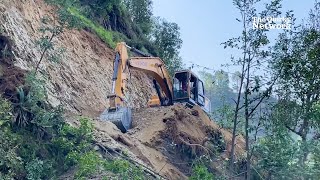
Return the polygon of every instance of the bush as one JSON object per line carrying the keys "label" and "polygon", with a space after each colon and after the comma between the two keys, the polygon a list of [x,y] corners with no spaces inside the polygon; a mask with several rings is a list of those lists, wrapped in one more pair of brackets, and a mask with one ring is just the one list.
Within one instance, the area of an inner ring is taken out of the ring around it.
{"label": "bush", "polygon": [[28,163],[27,163],[26,167],[27,173],[27,179],[30,180],[40,180],[44,178],[45,176],[44,169],[45,171],[45,166],[43,161],[38,159],[39,158],[37,158],[32,161]]}
{"label": "bush", "polygon": [[102,164],[102,160],[97,154],[97,153],[91,151],[87,153],[78,157],[78,169],[75,175],[75,178],[78,179],[82,179],[91,175],[95,173],[101,165]]}
{"label": "bush", "polygon": [[12,117],[11,112],[12,109],[11,104],[0,96],[0,179],[11,179],[14,177],[18,177],[21,173],[22,175],[23,168],[23,164],[22,160],[18,155],[16,152],[17,146],[16,147],[16,142],[19,137],[15,136],[12,131],[11,128],[11,121]]}
{"label": "bush", "polygon": [[59,135],[52,140],[52,144],[51,149],[57,162],[64,165],[63,169],[65,170],[77,164],[78,164],[80,157],[90,151],[91,151],[91,146],[93,126],[90,122],[90,119],[86,118],[80,118],[80,128],[73,127],[68,124],[64,124],[60,131],[59,130]]}
{"label": "bush", "polygon": [[188,179],[193,180],[213,180],[215,179],[214,175],[210,173],[206,167],[202,165],[196,165],[193,169],[193,175]]}
{"label": "bush", "polygon": [[111,162],[106,161],[104,162],[104,166],[105,170],[110,171],[117,175],[123,179],[129,179],[140,180],[144,179],[144,177],[142,169],[137,167],[129,162],[125,160],[121,159],[116,159],[118,160],[110,161]]}
{"label": "bush", "polygon": [[46,101],[47,97],[47,93],[45,89],[45,84],[44,79],[37,78],[34,72],[30,72],[32,73],[27,74],[24,87],[19,87],[17,96],[19,101],[13,104],[13,110],[15,117],[15,124],[19,127],[34,133],[39,138],[45,138],[49,139],[57,134],[57,130],[62,126],[63,122],[62,114],[63,110],[62,107],[52,108]]}

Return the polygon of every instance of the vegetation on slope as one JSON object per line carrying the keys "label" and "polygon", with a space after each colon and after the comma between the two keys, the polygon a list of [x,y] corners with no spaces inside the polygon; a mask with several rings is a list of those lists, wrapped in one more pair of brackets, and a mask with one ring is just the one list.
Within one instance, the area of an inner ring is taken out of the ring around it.
{"label": "vegetation on slope", "polygon": [[[320,10],[320,3],[316,1],[306,20],[298,25],[293,11],[282,12],[282,0],[273,0],[263,5],[258,1],[234,0],[234,6],[240,13],[238,20],[242,27],[238,37],[231,38],[223,44],[225,48],[231,48],[234,52],[242,52],[240,56],[231,57],[230,62],[240,71],[233,73],[222,71],[212,74],[205,72],[200,73],[204,80],[208,96],[214,101],[215,109],[213,116],[224,127],[230,128],[233,132],[233,139],[239,134],[245,135],[247,156],[244,162],[244,168],[238,172],[233,165],[235,161],[233,157],[235,151],[231,150],[231,157],[228,167],[237,176],[244,174],[246,179],[319,179],[319,126],[320,78],[319,74],[320,52]],[[291,19],[291,29],[280,30],[276,41],[273,45],[268,29],[251,29],[253,17],[286,17]],[[232,148],[237,144],[233,141]]]}
{"label": "vegetation on slope", "polygon": [[176,23],[169,22],[164,19],[152,16],[152,0],[124,0],[118,1],[114,0],[110,1],[98,0],[91,1],[83,0],[60,0],[56,1],[50,0],[45,1],[49,3],[58,6],[60,10],[58,11],[66,11],[78,18],[78,23],[85,28],[94,32],[106,43],[111,47],[114,48],[117,42],[124,41],[129,45],[146,52],[154,56],[160,57],[165,63],[171,73],[184,67],[179,53],[182,43],[180,36],[179,27]]}

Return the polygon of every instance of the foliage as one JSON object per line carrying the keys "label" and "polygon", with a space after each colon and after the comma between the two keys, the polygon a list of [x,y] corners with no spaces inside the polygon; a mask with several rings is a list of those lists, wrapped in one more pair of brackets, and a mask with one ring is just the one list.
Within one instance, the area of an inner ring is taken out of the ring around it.
{"label": "foliage", "polygon": [[93,174],[98,170],[99,166],[100,164],[101,166],[102,161],[98,155],[94,152],[89,152],[79,157],[78,162],[78,169],[75,175],[76,180],[77,179],[80,179],[84,177],[88,177],[88,176]]}
{"label": "foliage", "polygon": [[290,135],[285,133],[274,135],[272,137],[267,137],[259,140],[259,144],[256,147],[256,151],[259,155],[259,161],[257,164],[257,169],[261,170],[262,169],[268,169],[268,173],[267,176],[272,179],[274,178],[281,179],[288,179],[290,174],[292,179],[294,179],[295,174],[291,171],[295,168],[297,162],[296,155],[298,150],[296,146],[294,146],[294,142]]}
{"label": "foliage", "polygon": [[[150,27],[147,20],[142,21],[138,24],[132,18],[134,14],[144,14],[144,11],[140,11],[143,7],[138,8],[134,7],[134,11],[132,10],[133,6],[139,5],[140,2],[146,4],[141,0],[139,2],[135,1],[124,3],[121,1],[111,0],[113,1],[93,0],[80,0],[79,6],[74,6],[74,8],[77,8],[79,13],[89,19],[95,24],[100,24],[99,32],[103,30],[108,32],[112,32],[113,39],[112,40],[116,42],[120,41],[124,41],[131,46],[141,50],[146,49],[150,53],[154,54],[155,52],[154,48],[146,34],[145,35],[143,31],[147,32]],[[126,5],[130,5],[127,3],[135,4],[127,8]],[[110,47],[114,47],[114,46],[109,43]],[[140,12],[135,12],[135,10],[139,10]],[[145,7],[149,9],[151,8]],[[94,30],[95,32],[98,30]]]}
{"label": "foliage", "polygon": [[144,179],[144,177],[142,169],[131,164],[128,161],[120,159],[116,159],[116,160],[110,162],[106,161],[104,163],[104,168],[107,170],[112,172],[120,177],[124,179],[129,179],[140,180]]}
{"label": "foliage", "polygon": [[10,114],[12,108],[10,103],[6,100],[1,97],[0,98],[0,127],[8,125],[8,124],[11,120],[12,116],[11,112]]}
{"label": "foliage", "polygon": [[106,43],[110,46],[110,47],[115,48],[116,45],[116,41],[114,40],[115,32],[114,32],[107,30],[101,26],[99,25],[97,25],[91,20],[82,15],[81,14],[76,8],[73,7],[68,9],[69,12],[80,19],[84,25],[85,26],[91,29]]}
{"label": "foliage", "polygon": [[80,126],[77,128],[67,124],[63,125],[59,133],[59,136],[53,138],[52,143],[52,151],[56,158],[56,161],[62,164],[64,164],[63,168],[66,169],[77,164],[78,164],[80,157],[84,154],[90,151],[91,151],[91,147],[92,135],[93,127],[89,119],[85,118],[80,118]]}
{"label": "foliage", "polygon": [[10,103],[1,97],[0,98],[0,143],[0,178],[6,179],[10,179],[15,176],[19,174],[20,174],[22,167],[22,162],[21,158],[17,155],[15,145],[16,142],[16,138],[13,134],[10,126],[12,117],[11,112],[12,107],[11,107]]}
{"label": "foliage", "polygon": [[[317,170],[310,163],[310,156],[314,156],[318,143],[315,143],[319,129],[319,122],[318,103],[320,100],[320,94],[318,90],[320,85],[319,67],[320,59],[320,48],[319,44],[320,38],[320,31],[313,23],[309,24],[295,25],[292,30],[285,31],[279,35],[278,39],[273,49],[273,58],[274,60],[271,65],[274,74],[279,74],[279,80],[276,82],[278,87],[276,92],[282,105],[283,113],[282,119],[278,119],[279,124],[292,134],[300,144],[296,145],[299,149],[296,154],[299,161],[297,165],[301,170],[299,175],[305,178],[316,177],[315,175]],[[310,21],[314,23],[319,20],[319,16],[311,12]],[[319,4],[315,3],[315,9],[319,7]],[[294,142],[290,144],[295,146]],[[318,162],[312,162],[316,164]]]}
{"label": "foliage", "polygon": [[182,67],[182,61],[180,57],[179,56],[179,49],[180,49],[182,45],[182,41],[180,35],[180,31],[179,33],[180,28],[176,23],[172,23],[162,19],[157,18],[155,22],[155,26],[153,31],[154,43],[158,52],[159,57],[164,60],[164,61],[168,68],[171,74],[175,71]]}
{"label": "foliage", "polygon": [[[224,48],[231,48],[241,52],[241,56],[236,58],[232,56],[231,61],[234,66],[239,66],[241,69],[239,87],[237,90],[237,96],[235,100],[235,108],[233,120],[233,127],[232,140],[231,153],[230,170],[233,170],[234,160],[235,140],[236,138],[240,114],[243,114],[247,156],[245,178],[250,180],[251,176],[251,158],[250,151],[251,153],[250,142],[253,142],[250,138],[251,129],[257,129],[260,127],[250,127],[255,116],[255,112],[262,102],[269,97],[272,88],[274,84],[274,80],[271,80],[265,90],[261,91],[261,82],[262,80],[266,81],[263,76],[256,75],[255,72],[262,69],[260,68],[270,55],[270,50],[267,48],[270,42],[268,39],[268,29],[259,29],[251,28],[255,17],[265,18],[266,17],[278,17],[281,13],[280,9],[281,7],[280,0],[274,0],[269,3],[271,4],[266,4],[262,11],[257,12],[258,1],[248,0],[234,0],[233,3],[240,13],[240,18],[236,20],[241,23],[241,35],[230,39],[223,43]],[[242,92],[243,94],[243,101],[242,98]]]}
{"label": "foliage", "polygon": [[[88,118],[80,118],[80,127],[76,128],[64,123],[62,116],[62,112],[60,107],[54,108],[49,106],[46,101],[46,92],[43,80],[35,77],[35,73],[29,73],[26,78],[26,83],[25,87],[19,87],[19,102],[13,102],[11,107],[10,103],[0,98],[0,138],[1,142],[0,147],[0,177],[6,178],[29,179],[46,179],[55,177],[55,176],[80,162],[83,166],[85,163],[80,157],[91,151],[92,131],[93,127]],[[72,159],[71,157],[77,157]]]}
{"label": "foliage", "polygon": [[122,159],[110,160],[103,159],[99,157],[97,153],[92,151],[89,151],[83,154],[74,154],[74,158],[75,157],[77,162],[76,164],[77,170],[75,176],[76,179],[85,179],[89,177],[94,174],[99,173],[105,172],[105,171],[114,173],[111,175],[114,177],[118,177],[122,179],[129,179],[140,180],[144,179],[144,175],[142,169],[132,164],[127,161]]}
{"label": "foliage", "polygon": [[[320,49],[318,44],[317,44],[320,39],[320,33],[312,29],[302,29],[297,32],[290,32],[290,35],[286,33],[280,35],[279,40],[275,47],[275,55],[274,53],[275,60],[273,68],[280,74],[280,78],[279,83],[280,87],[278,92],[282,91],[280,95],[282,99],[294,100],[292,99],[299,100],[301,104],[297,102],[298,108],[300,111],[300,115],[296,118],[292,118],[286,125],[292,128],[300,120],[304,121],[304,124],[308,123],[308,126],[302,126],[298,133],[304,139],[310,128],[317,127],[317,118],[313,119],[313,108],[319,100],[319,93],[316,89],[320,86],[320,80],[318,64],[319,64]],[[283,66],[283,70],[279,69]]]}
{"label": "foliage", "polygon": [[132,18],[132,21],[136,23],[141,29],[143,34],[148,35],[151,33],[152,27],[152,0],[124,0],[124,2]]}
{"label": "foliage", "polygon": [[46,93],[44,84],[43,80],[35,77],[35,73],[29,73],[26,78],[26,82],[25,88],[21,87],[18,88],[18,96],[19,102],[13,104],[14,108],[15,122],[17,126],[26,128],[32,132],[34,132],[40,137],[44,137],[44,136],[57,134],[57,128],[60,127],[63,122],[62,113],[62,107],[52,108],[43,100],[46,99]]}
{"label": "foliage", "polygon": [[193,172],[192,176],[188,179],[193,180],[213,180],[215,179],[214,175],[210,173],[206,167],[202,165],[197,165],[193,167]]}
{"label": "foliage", "polygon": [[[58,6],[63,13],[59,13],[64,21],[69,14],[70,19],[75,19],[74,23],[78,21],[88,29],[93,31],[106,43],[113,48],[116,46],[116,42],[124,41],[129,45],[163,59],[171,74],[175,71],[183,68],[182,58],[179,55],[179,50],[181,47],[182,41],[180,37],[180,29],[176,23],[172,23],[159,19],[155,20],[152,16],[152,0],[129,0],[119,1],[113,0],[109,1],[99,0],[57,0],[59,1],[45,0],[49,3]],[[41,40],[48,45],[44,52],[51,48],[50,43],[45,42],[52,42],[51,37],[45,37],[49,39]],[[57,58],[49,58],[52,59],[59,59]],[[73,24],[69,22],[66,24]]]}
{"label": "foliage", "polygon": [[30,163],[29,161],[26,166],[27,175],[27,179],[30,180],[40,180],[46,178],[44,177],[48,177],[48,174],[52,174],[47,170],[52,170],[51,167],[51,163],[49,162],[45,162],[36,158],[37,159],[33,159]]}

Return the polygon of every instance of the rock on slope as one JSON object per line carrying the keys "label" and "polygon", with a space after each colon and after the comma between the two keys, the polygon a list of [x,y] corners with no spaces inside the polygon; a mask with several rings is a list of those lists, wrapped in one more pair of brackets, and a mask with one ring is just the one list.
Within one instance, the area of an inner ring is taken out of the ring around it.
{"label": "rock on slope", "polygon": [[[179,104],[171,107],[151,108],[144,108],[134,111],[134,128],[124,135],[111,123],[94,120],[95,128],[95,136],[97,143],[120,152],[126,152],[130,158],[147,166],[169,179],[186,179],[190,172],[190,163],[195,157],[205,154],[213,155],[213,148],[219,149],[221,153],[215,156],[212,166],[215,171],[219,171],[218,164],[222,162],[226,155],[225,149],[228,149],[231,139],[231,133],[222,129],[212,122],[201,109],[189,109]],[[67,111],[68,115],[81,115],[88,116],[94,119],[109,105],[106,96],[110,92],[111,86],[112,63],[114,56],[114,51],[106,46],[98,37],[86,31],[68,30],[54,40],[57,45],[66,49],[63,59],[60,63],[52,63],[46,60],[41,65],[41,74],[45,74],[48,80],[47,87],[49,94],[49,100],[52,105],[62,104]],[[0,62],[0,78],[5,80],[1,82],[22,83],[21,74],[34,68],[42,53],[36,46],[34,42],[40,38],[41,17],[53,14],[47,14],[52,7],[47,6],[42,0],[0,0],[0,26],[12,40],[13,53],[15,61],[5,62]],[[154,93],[148,78],[140,72],[133,72],[129,85],[130,97],[128,101],[131,107],[140,108],[145,106],[150,95]],[[242,154],[243,140],[238,138],[237,154]],[[9,92],[9,86],[0,86],[1,92]],[[67,119],[71,122],[78,123],[71,118]],[[13,69],[15,73],[11,74]]]}

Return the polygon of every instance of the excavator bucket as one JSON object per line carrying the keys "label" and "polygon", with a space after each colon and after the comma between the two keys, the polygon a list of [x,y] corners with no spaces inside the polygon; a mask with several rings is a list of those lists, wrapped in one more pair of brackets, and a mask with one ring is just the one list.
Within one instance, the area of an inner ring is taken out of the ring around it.
{"label": "excavator bucket", "polygon": [[116,110],[112,110],[106,109],[100,116],[100,120],[106,121],[110,121],[116,125],[121,131],[121,132],[126,133],[128,129],[130,129],[132,125],[132,118],[131,109],[127,107],[121,107]]}

